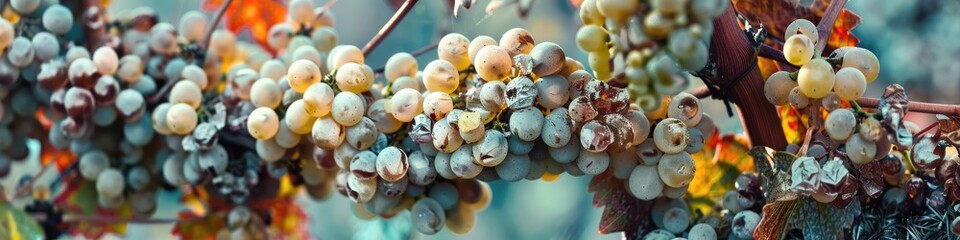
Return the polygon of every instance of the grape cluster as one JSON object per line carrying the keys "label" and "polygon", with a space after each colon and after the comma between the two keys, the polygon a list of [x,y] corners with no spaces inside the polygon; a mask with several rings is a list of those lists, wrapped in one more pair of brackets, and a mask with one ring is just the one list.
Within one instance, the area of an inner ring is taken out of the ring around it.
{"label": "grape cluster", "polygon": [[827,59],[815,55],[815,47],[819,39],[816,27],[813,23],[805,19],[797,19],[788,26],[783,47],[784,58],[790,63],[801,67],[797,72],[779,71],[768,77],[764,86],[765,95],[768,101],[775,105],[784,105],[789,104],[795,108],[800,109],[807,107],[813,101],[822,101],[822,105],[828,110],[833,110],[838,108],[841,101],[854,101],[862,97],[866,89],[866,84],[873,82],[877,78],[879,71],[879,65],[877,57],[869,50],[857,47],[840,47],[833,51]]}
{"label": "grape cluster", "polygon": [[579,13],[580,19],[584,24],[577,33],[576,42],[579,48],[589,54],[589,63],[597,79],[604,80],[612,79],[627,86],[632,98],[644,111],[653,111],[663,105],[660,95],[674,95],[679,93],[689,85],[688,78],[682,71],[697,71],[705,67],[709,60],[709,44],[713,29],[713,19],[721,15],[729,3],[722,0],[686,0],[680,1],[662,0],[637,1],[633,0],[586,0],[581,3]]}
{"label": "grape cluster", "polygon": [[227,222],[223,228],[219,229],[216,233],[216,239],[220,239],[224,240],[229,239],[269,239],[269,234],[266,229],[267,223],[265,221],[265,216],[258,212],[250,209],[244,206],[237,206],[230,210],[226,217]]}

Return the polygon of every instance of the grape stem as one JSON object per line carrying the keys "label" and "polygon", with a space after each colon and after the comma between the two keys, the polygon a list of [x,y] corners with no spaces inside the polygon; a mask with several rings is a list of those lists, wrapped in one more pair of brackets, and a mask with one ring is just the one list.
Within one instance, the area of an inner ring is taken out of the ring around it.
{"label": "grape stem", "polygon": [[923,129],[914,134],[913,137],[915,139],[919,138],[927,132],[940,125],[939,121],[935,122],[934,122]]}
{"label": "grape stem", "polygon": [[819,38],[816,45],[815,50],[815,56],[822,56],[822,53],[830,39],[835,22],[838,16],[843,9],[848,0],[832,0],[826,10],[823,16],[817,26],[817,29]]}
{"label": "grape stem", "polygon": [[42,177],[45,172],[52,168],[56,165],[56,161],[60,156],[61,152],[60,150],[56,150],[51,161],[43,166],[40,171],[36,173],[33,177],[31,177],[29,181],[22,185],[17,190],[14,195],[14,199],[23,197],[29,193],[33,186],[40,177]]}
{"label": "grape stem", "polygon": [[207,28],[205,33],[202,47],[207,48],[210,44],[212,37],[213,32],[216,30],[220,23],[226,11],[229,7],[232,4],[233,0],[225,0],[221,7],[218,10],[211,23]]}
{"label": "grape stem", "polygon": [[365,46],[363,49],[363,53],[365,57],[369,55],[385,38],[385,37],[391,33],[419,0],[406,0],[397,12],[393,16]]}

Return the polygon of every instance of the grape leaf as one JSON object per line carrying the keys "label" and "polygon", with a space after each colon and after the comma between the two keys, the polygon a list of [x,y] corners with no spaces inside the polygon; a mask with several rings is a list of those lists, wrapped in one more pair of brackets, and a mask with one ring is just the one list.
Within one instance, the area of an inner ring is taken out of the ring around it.
{"label": "grape leaf", "polygon": [[[806,19],[816,24],[821,19],[830,3],[830,0],[817,0],[810,6],[805,6],[801,5],[795,0],[732,0],[733,4],[737,11],[755,24],[763,24],[769,33],[769,36],[782,40],[784,37],[785,30],[790,23],[797,19]],[[825,52],[829,53],[833,49],[844,46],[853,46],[858,45],[859,39],[850,31],[860,23],[861,19],[858,15],[847,9],[843,9],[839,14],[834,24],[830,38]],[[773,41],[769,37],[767,41]]]}
{"label": "grape leaf", "polygon": [[[117,209],[103,209],[99,207],[98,200],[98,195],[95,183],[84,179],[78,174],[72,174],[62,181],[65,183],[63,192],[58,195],[54,200],[54,204],[60,207],[64,212],[78,215],[87,216],[114,217],[127,218],[133,217],[133,212],[130,207],[129,203],[125,202]],[[103,222],[79,221],[71,224],[67,229],[70,235],[78,235],[88,238],[97,239],[108,233],[112,233],[120,235],[125,235],[127,224],[124,222],[111,223]]]}
{"label": "grape leaf", "polygon": [[779,114],[781,118],[781,126],[783,130],[788,143],[791,144],[799,144],[803,142],[807,128],[801,118],[802,114],[797,110],[790,106],[779,106],[778,108]]}
{"label": "grape leaf", "polygon": [[[285,1],[275,0],[235,0],[228,8],[223,15],[222,20],[226,29],[236,34],[238,34],[245,29],[249,29],[250,34],[256,42],[266,49],[272,49],[267,42],[268,33],[270,27],[276,24],[283,23],[286,19],[287,11]],[[201,4],[204,11],[217,11],[224,4],[225,0],[206,0]]]}
{"label": "grape leaf", "polygon": [[835,207],[831,204],[820,203],[808,197],[804,197],[792,200],[767,203],[763,208],[763,217],[754,232],[754,238],[758,240],[780,240],[792,229],[801,229],[804,239],[822,240],[831,239],[842,239],[843,229],[850,228],[854,218],[860,215],[861,210],[859,200],[853,200],[847,207],[840,209]]}
{"label": "grape leaf", "polygon": [[941,114],[937,114],[936,116],[938,120],[939,126],[940,139],[946,141],[955,147],[960,148],[960,117],[956,116],[949,116]]}
{"label": "grape leaf", "polygon": [[186,211],[181,211],[178,215],[178,219],[181,219],[174,226],[171,233],[184,239],[206,239],[211,240],[216,239],[216,234],[218,230],[224,227],[226,222],[227,222],[226,215],[220,214],[214,214],[204,217],[199,216],[192,212]]}
{"label": "grape leaf", "polygon": [[0,201],[0,238],[5,239],[24,239],[37,240],[44,239],[44,231],[36,221],[25,212],[6,201]]}
{"label": "grape leaf", "polygon": [[735,182],[740,173],[754,170],[754,163],[747,153],[749,149],[746,137],[742,135],[724,134],[725,135],[715,134],[709,138],[700,152],[692,154],[696,168],[700,169],[709,170],[710,174],[696,174],[690,184],[687,194],[687,200],[691,205],[691,209],[697,209],[706,214],[712,212],[716,203],[720,201],[726,192],[735,188]]}
{"label": "grape leaf", "polygon": [[629,193],[625,186],[624,180],[618,179],[609,171],[605,172],[592,178],[588,186],[588,191],[594,193],[593,204],[594,207],[604,207],[599,226],[599,233],[604,234],[616,232],[624,232],[626,239],[637,239],[656,228],[653,223],[650,217],[653,202],[640,200]]}
{"label": "grape leaf", "polygon": [[749,155],[753,157],[755,166],[760,176],[765,197],[768,202],[779,201],[790,201],[798,198],[797,193],[793,191],[790,185],[791,181],[791,177],[789,173],[792,163],[796,156],[786,152],[773,152],[773,150],[762,146],[757,146],[750,150]]}

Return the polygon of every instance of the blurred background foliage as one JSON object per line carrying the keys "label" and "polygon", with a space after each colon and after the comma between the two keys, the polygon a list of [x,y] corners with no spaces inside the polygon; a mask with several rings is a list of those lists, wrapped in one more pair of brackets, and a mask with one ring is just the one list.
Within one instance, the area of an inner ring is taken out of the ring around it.
{"label": "blurred background foliage", "polygon": [[[869,84],[866,96],[878,97],[887,84],[898,83],[906,87],[911,100],[942,103],[960,104],[960,0],[886,0],[882,1],[854,0],[846,6],[862,17],[863,21],[853,32],[861,39],[861,46],[874,51],[882,63],[879,84]],[[592,194],[586,192],[589,178],[562,176],[555,182],[525,181],[512,183],[496,182],[491,184],[495,196],[490,208],[479,213],[476,228],[465,236],[454,236],[447,230],[433,236],[414,236],[421,239],[620,239],[618,235],[599,235],[596,230],[602,210],[591,207]],[[552,41],[565,48],[568,56],[586,62],[587,55],[577,49],[573,39],[579,26],[576,9],[566,0],[536,0],[526,19],[519,19],[516,6],[501,8],[488,15],[484,9],[489,0],[480,0],[478,6],[461,12],[455,18],[444,0],[422,0],[400,24],[367,59],[367,64],[376,67],[381,66],[395,52],[410,52],[430,44],[438,38],[438,28],[463,34],[469,38],[485,34],[497,39],[508,29],[519,27],[529,29],[537,42]],[[303,196],[298,199],[310,216],[309,229],[319,239],[373,239],[409,232],[408,214],[388,220],[360,220],[351,213],[351,201],[337,194],[322,202],[314,202]],[[362,46],[373,37],[394,12],[386,0],[341,0],[332,7],[340,43]],[[148,6],[158,11],[161,21],[176,23],[182,14],[192,10],[199,10],[204,0],[114,0],[108,10],[111,15],[117,16],[141,6]],[[704,100],[705,109],[717,122],[722,133],[738,133],[744,131],[737,116],[728,116],[721,102],[714,100]],[[169,226],[151,226],[130,226],[127,237],[152,237],[169,235]],[[169,214],[172,218],[182,206],[175,203],[179,198],[177,193],[161,193],[162,200],[158,215]],[[934,120],[932,116],[912,115],[907,118],[924,127]],[[431,52],[418,57],[422,67],[437,56]],[[702,85],[699,79],[691,79],[691,87]],[[284,0],[246,0],[239,3]],[[700,174],[709,174],[710,169],[702,169]],[[316,0],[318,7],[328,0]],[[249,39],[249,35],[241,33],[241,39]]]}

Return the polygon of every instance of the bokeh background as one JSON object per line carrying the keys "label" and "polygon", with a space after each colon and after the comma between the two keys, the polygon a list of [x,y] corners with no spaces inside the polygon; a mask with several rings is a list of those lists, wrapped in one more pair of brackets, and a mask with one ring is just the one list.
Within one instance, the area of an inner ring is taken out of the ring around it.
{"label": "bokeh background", "polygon": [[[881,62],[880,80],[868,86],[867,96],[878,97],[887,84],[898,83],[905,86],[912,100],[956,104],[960,103],[960,0],[888,0],[882,1],[852,0],[847,7],[862,16],[863,22],[853,31],[861,40],[861,46],[876,52]],[[592,195],[586,191],[589,178],[565,176],[554,182],[524,181],[513,183],[498,182],[490,183],[495,196],[489,209],[479,213],[475,229],[462,237],[445,231],[433,236],[420,236],[413,231],[415,239],[619,239],[619,235],[599,235],[596,231],[602,210],[591,207]],[[487,34],[498,40],[502,32],[518,26],[530,30],[537,42],[553,41],[565,49],[568,56],[585,62],[587,55],[576,48],[574,37],[579,25],[576,10],[565,0],[536,0],[526,19],[519,19],[516,5],[501,8],[488,15],[483,9],[490,0],[479,0],[479,5],[469,10],[463,10],[454,18],[444,0],[422,0],[399,26],[367,59],[367,64],[375,67],[382,66],[388,57],[397,52],[413,51],[436,41],[438,28],[463,34],[469,38]],[[315,202],[304,196],[298,199],[310,216],[309,229],[319,239],[376,239],[383,234],[401,234],[411,229],[406,214],[390,220],[358,220],[351,211],[349,199],[335,194],[325,201]],[[341,44],[364,46],[395,11],[386,3],[391,0],[341,0],[332,7]],[[142,6],[151,7],[159,13],[161,21],[177,23],[181,14],[199,9],[203,0],[114,0],[108,11],[115,16]],[[728,116],[720,101],[704,100],[705,110],[715,118],[722,132],[739,133],[743,130],[737,116]],[[131,225],[126,238],[150,239],[169,235],[170,225]],[[157,217],[173,217],[182,207],[176,203],[179,192],[160,192],[161,204]],[[922,126],[933,121],[930,116],[917,115],[907,117]],[[422,66],[437,56],[431,51],[418,58]],[[237,4],[254,1],[275,1],[271,0],[236,0]],[[318,7],[330,0],[315,0]],[[693,78],[691,87],[699,85],[700,81]],[[709,174],[709,169],[702,169],[699,174]]]}

